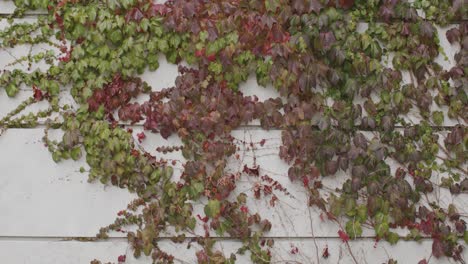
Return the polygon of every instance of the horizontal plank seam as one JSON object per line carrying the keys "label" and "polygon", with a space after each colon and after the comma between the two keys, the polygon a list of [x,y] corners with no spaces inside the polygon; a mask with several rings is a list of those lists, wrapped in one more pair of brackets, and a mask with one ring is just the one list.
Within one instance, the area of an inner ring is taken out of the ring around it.
{"label": "horizontal plank seam", "polygon": [[[13,17],[15,19],[25,18],[29,18],[44,17],[48,15],[47,13],[30,13],[26,12],[23,16]],[[10,18],[10,16],[14,13],[9,13],[3,12],[0,11],[0,18]]]}
{"label": "horizontal plank seam", "polygon": [[[18,18],[29,17],[33,17],[46,16],[49,14],[46,12],[36,11],[38,12],[25,12],[23,16],[21,17],[16,17]],[[461,20],[457,20],[449,21],[451,22],[447,25],[458,25],[468,21],[468,19],[462,19]],[[12,12],[6,12],[0,11],[0,18],[7,18],[13,14]],[[389,21],[391,22],[389,23],[396,22],[406,21],[402,19],[393,19]],[[370,23],[371,21],[360,20],[357,22],[362,23]],[[427,19],[423,18],[423,20],[431,22],[435,22],[435,20],[431,19]],[[377,22],[384,23],[385,21],[379,19],[379,20],[374,21]]]}
{"label": "horizontal plank seam", "polygon": [[[232,130],[234,131],[239,130],[255,130],[278,131],[282,131],[285,129],[277,128],[264,129],[259,125],[242,125]],[[45,123],[40,122],[35,126],[31,127],[25,126],[7,126],[6,130],[11,129],[33,129],[46,128],[46,127]],[[431,126],[434,130],[442,132],[451,130],[454,127],[458,125],[466,125],[464,124],[460,123],[452,126]],[[134,124],[124,123],[119,123],[120,126],[133,127],[143,127],[144,124],[138,123]],[[380,130],[364,129],[356,129],[356,131],[371,132],[381,132]],[[398,129],[404,129],[404,127],[402,126],[396,126],[393,128]],[[54,125],[61,125],[61,123],[54,123]],[[318,127],[314,126],[315,129],[319,131]]]}
{"label": "horizontal plank seam", "polygon": [[[61,241],[68,242],[66,241],[85,242],[98,242],[127,241],[127,237],[110,237],[106,239],[96,240],[95,241],[96,237],[76,237],[44,236],[0,236],[0,241]],[[317,237],[307,236],[286,237],[280,236],[264,236],[260,239],[288,240],[293,239],[303,240],[312,239],[327,240],[325,239],[341,240],[341,238],[337,236],[315,236]],[[212,239],[222,241],[241,241],[241,239],[236,237],[209,237]],[[374,240],[377,238],[374,236],[362,236],[349,241],[370,240]],[[158,237],[157,240],[170,240],[177,237]],[[188,236],[183,240],[191,240],[199,237],[192,236]],[[422,237],[421,240],[432,240],[432,237]],[[459,240],[464,239],[460,237]]]}

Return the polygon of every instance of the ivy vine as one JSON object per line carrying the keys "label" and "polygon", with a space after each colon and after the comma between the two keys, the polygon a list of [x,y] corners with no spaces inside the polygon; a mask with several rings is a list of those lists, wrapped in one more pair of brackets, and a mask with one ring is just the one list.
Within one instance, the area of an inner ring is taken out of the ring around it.
{"label": "ivy vine", "polygon": [[[255,164],[237,173],[227,172],[229,160],[238,158],[237,143],[231,132],[258,119],[263,129],[278,129],[282,130],[279,157],[290,165],[288,176],[291,181],[303,186],[309,197],[308,205],[320,208],[327,219],[338,224],[337,233],[344,243],[361,236],[365,227],[375,230],[375,238],[394,244],[401,240],[419,240],[423,237],[432,237],[432,255],[436,258],[446,257],[464,263],[463,251],[468,239],[465,217],[453,203],[444,208],[431,196],[438,188],[455,195],[466,195],[468,191],[468,127],[468,78],[468,6],[461,0],[339,0],[268,0],[262,1],[240,0],[174,0],[161,4],[146,0],[15,0],[16,11],[6,19],[11,23],[0,32],[0,47],[6,50],[24,45],[47,47],[41,52],[17,58],[1,72],[0,86],[10,98],[16,96],[22,87],[31,88],[32,96],[0,120],[0,129],[15,127],[35,127],[44,120],[47,128],[44,139],[54,161],[85,158],[89,168],[89,180],[126,188],[139,195],[112,224],[101,229],[96,239],[106,239],[111,231],[121,231],[130,226],[137,226],[136,231],[125,231],[135,256],[148,255],[157,263],[173,263],[175,258],[158,247],[158,235],[172,227],[179,235],[172,239],[180,243],[201,224],[206,234],[193,239],[203,248],[195,254],[199,263],[234,263],[237,255],[249,252],[253,263],[271,263],[274,240],[264,238],[273,227],[269,220],[250,210],[246,204],[249,199],[269,199],[272,207],[281,195],[292,194]],[[181,176],[174,177],[175,162],[152,155],[139,145],[146,136],[143,132],[135,136],[128,124],[142,123],[146,133],[159,133],[164,139],[176,134],[184,144],[179,146],[158,147],[158,153],[180,152],[185,159]],[[178,64],[180,73],[173,86],[156,92],[138,77],[147,70],[157,71],[161,53],[171,63]],[[238,87],[254,74],[259,85],[274,87],[282,97],[261,101],[255,96],[244,96]],[[448,59],[440,43],[437,27],[449,27],[446,37],[451,44],[460,46],[451,69],[445,69],[437,62],[440,57]],[[235,255],[225,256],[215,249],[212,230],[220,236],[236,237],[243,242]],[[241,175],[254,178],[259,182],[250,193],[233,194]],[[48,102],[50,108],[33,114],[20,115],[25,108],[40,101]],[[340,177],[343,183],[340,188],[329,189],[324,182],[327,177]],[[33,23],[17,20],[35,9],[43,13]],[[205,200],[204,215],[195,214],[191,201]],[[59,104],[63,93],[70,93],[77,105],[72,106]],[[50,140],[47,132],[58,128],[64,133],[61,140]],[[134,100],[142,94],[149,95],[149,100],[140,103]],[[408,117],[410,113],[421,117],[416,123]],[[406,229],[406,237],[396,233],[396,228]],[[444,126],[448,119],[458,124],[448,127]],[[27,70],[10,67],[28,64]],[[121,255],[117,262],[125,262],[127,256]]]}

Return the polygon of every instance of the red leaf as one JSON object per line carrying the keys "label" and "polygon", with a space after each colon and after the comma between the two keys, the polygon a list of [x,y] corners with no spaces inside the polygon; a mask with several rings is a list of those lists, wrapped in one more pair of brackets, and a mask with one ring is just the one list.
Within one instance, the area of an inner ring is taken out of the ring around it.
{"label": "red leaf", "polygon": [[342,230],[339,230],[338,233],[339,236],[343,242],[347,242],[349,241],[349,237],[347,233]]}
{"label": "red leaf", "polygon": [[259,166],[257,166],[253,168],[250,168],[246,166],[248,165],[244,165],[243,172],[248,174],[252,176],[259,176]]}
{"label": "red leaf", "polygon": [[279,43],[283,42],[285,38],[285,34],[284,34],[282,29],[279,25],[275,23],[272,28],[271,33],[271,37],[273,41],[274,42]]}
{"label": "red leaf", "polygon": [[63,26],[63,18],[59,15],[56,13],[54,14],[55,18],[56,21],[58,25],[59,24],[60,27]]}
{"label": "red leaf", "polygon": [[202,251],[197,251],[196,254],[198,262],[199,263],[209,263],[209,257],[204,250],[200,250]]}
{"label": "red leaf", "polygon": [[168,11],[167,7],[166,6],[162,4],[158,4],[152,3],[149,8],[147,12],[147,13],[150,17],[154,16],[158,13],[161,15],[165,15]]}
{"label": "red leaf", "polygon": [[285,32],[284,36],[283,34],[283,38],[282,42],[284,43],[289,42],[290,38],[291,38],[289,32]]}
{"label": "red leaf", "polygon": [[446,36],[450,44],[454,44],[452,43],[456,42],[460,41],[461,34],[458,28],[452,28],[446,32]]}
{"label": "red leaf", "polygon": [[444,254],[444,250],[442,242],[438,239],[434,239],[432,246],[432,254],[437,258],[439,258],[443,256]]}
{"label": "red leaf", "polygon": [[209,218],[206,216],[202,218],[199,214],[197,214],[197,218],[201,221],[205,223],[208,222]]}
{"label": "red leaf", "polygon": [[192,2],[186,2],[188,3],[184,3],[182,10],[185,17],[191,18],[192,17],[195,15],[195,11],[196,7],[194,3]]}
{"label": "red leaf", "polygon": [[271,44],[269,43],[265,43],[262,47],[262,53],[265,55],[271,55]]}
{"label": "red leaf", "polygon": [[135,21],[135,22],[139,22],[144,18],[144,14],[142,13],[140,9],[135,7],[128,12],[125,17],[126,22]]}
{"label": "red leaf", "polygon": [[402,27],[401,35],[405,36],[409,36],[411,33],[409,23],[404,23]]}
{"label": "red leaf", "polygon": [[276,195],[273,195],[271,199],[270,200],[269,204],[271,205],[269,206],[275,207],[276,203],[276,202],[278,199]]}
{"label": "red leaf", "polygon": [[303,182],[304,187],[309,187],[309,178],[307,176],[303,176],[302,180]]}
{"label": "red leaf", "polygon": [[310,3],[310,10],[311,10],[318,14],[323,7],[319,0],[311,0]]}
{"label": "red leaf", "polygon": [[211,62],[215,60],[216,59],[216,55],[215,54],[211,54],[207,56],[207,60]]}
{"label": "red leaf", "polygon": [[354,4],[355,1],[353,0],[339,0],[339,6],[342,8],[347,9],[351,8]]}
{"label": "red leaf", "polygon": [[320,33],[320,38],[323,48],[326,50],[330,49],[331,46],[334,42],[335,44],[336,39],[333,33],[334,32],[328,31],[330,32],[324,32]]}
{"label": "red leaf", "polygon": [[300,251],[299,250],[297,247],[291,245],[291,249],[290,253],[295,255],[296,254]]}
{"label": "red leaf", "polygon": [[197,57],[201,57],[204,56],[205,52],[205,49],[204,48],[200,50],[196,50],[195,52],[195,56]]}
{"label": "red leaf", "polygon": [[306,4],[304,0],[292,0],[291,7],[292,5],[293,10],[300,14],[303,14],[305,12]]}
{"label": "red leaf", "polygon": [[421,220],[420,226],[420,230],[421,230],[426,234],[432,234],[433,230],[433,224],[431,219],[427,219],[429,220]]}
{"label": "red leaf", "polygon": [[394,11],[392,7],[385,6],[381,6],[380,11],[379,9],[380,15],[380,17],[382,17],[384,21],[388,22],[394,15]]}
{"label": "red leaf", "polygon": [[336,217],[330,212],[326,212],[327,218],[330,220],[336,220]]}
{"label": "red leaf", "polygon": [[131,151],[131,155],[135,157],[139,157],[140,153],[135,149],[132,149]]}
{"label": "red leaf", "polygon": [[256,199],[260,199],[261,195],[261,191],[260,186],[261,185],[257,184],[256,185],[254,188],[254,196]]}
{"label": "red leaf", "polygon": [[140,22],[144,17],[144,15],[139,8],[135,8],[133,12],[132,19],[135,21]]}
{"label": "red leaf", "polygon": [[322,256],[322,257],[326,259],[330,256],[328,248],[328,246],[326,246],[323,251]]}
{"label": "red leaf", "polygon": [[66,5],[67,1],[68,0],[63,0],[59,2],[57,6],[57,8],[60,8]]}
{"label": "red leaf", "polygon": [[43,100],[43,95],[42,91],[35,86],[33,86],[33,90],[34,94],[33,96],[36,101],[39,101]]}
{"label": "red leaf", "polygon": [[245,206],[241,206],[240,210],[245,213],[248,213],[248,208]]}
{"label": "red leaf", "polygon": [[118,262],[121,263],[125,262],[126,260],[126,255],[120,255],[118,258]]}
{"label": "red leaf", "polygon": [[146,137],[146,136],[144,132],[139,133],[137,134],[138,142],[141,143],[142,143],[142,139],[143,141]]}

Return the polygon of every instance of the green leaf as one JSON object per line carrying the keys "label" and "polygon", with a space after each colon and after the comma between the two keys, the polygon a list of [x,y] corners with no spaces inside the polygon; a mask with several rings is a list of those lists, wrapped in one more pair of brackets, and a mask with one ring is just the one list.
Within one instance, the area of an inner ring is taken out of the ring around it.
{"label": "green leaf", "polygon": [[115,30],[111,32],[109,37],[112,42],[112,43],[117,44],[121,42],[122,40],[122,33],[120,29],[115,29]]}
{"label": "green leaf", "polygon": [[200,32],[199,35],[200,40],[203,42],[208,38],[208,32],[205,30],[204,30]]}
{"label": "green leaf", "polygon": [[186,222],[187,226],[192,230],[194,230],[196,226],[196,219],[193,217],[189,218],[188,218]]}
{"label": "green leaf", "polygon": [[150,54],[147,56],[147,60],[149,65],[149,69],[150,71],[154,71],[158,69],[159,67],[159,63],[157,54]]}
{"label": "green leaf", "polygon": [[402,93],[399,90],[398,92],[394,92],[393,95],[393,99],[394,103],[398,105],[402,102],[404,98]]}
{"label": "green leaf", "polygon": [[79,160],[82,156],[82,154],[81,147],[77,147],[73,148],[70,152],[70,155],[73,160],[75,161]]}
{"label": "green leaf", "polygon": [[357,210],[357,216],[359,220],[359,221],[364,222],[366,221],[367,217],[367,207],[364,205],[360,205]]}
{"label": "green leaf", "polygon": [[61,152],[57,151],[56,151],[52,153],[52,157],[54,161],[55,162],[57,163],[61,161],[62,157],[62,156]]}
{"label": "green leaf", "polygon": [[247,195],[244,193],[240,193],[237,197],[237,199],[238,203],[243,204],[245,204],[247,200]]}
{"label": "green leaf", "polygon": [[165,180],[169,180],[173,175],[173,171],[174,171],[172,167],[168,166],[169,167],[165,167],[163,177]]}
{"label": "green leaf", "polygon": [[154,26],[151,28],[156,36],[160,37],[162,36],[164,32],[162,27],[160,26]]}
{"label": "green leaf", "polygon": [[162,51],[164,53],[168,51],[169,47],[167,40],[163,39],[159,39],[158,42],[158,49]]}
{"label": "green leaf", "polygon": [[434,111],[432,114],[432,119],[436,125],[440,126],[442,125],[444,121],[444,117],[443,112],[439,111]]}
{"label": "green leaf", "polygon": [[384,103],[387,104],[390,102],[390,93],[387,91],[385,90],[381,92],[381,98]]}
{"label": "green leaf", "polygon": [[222,72],[223,68],[221,64],[222,63],[217,62],[213,62],[209,65],[208,69],[212,72],[218,75]]}
{"label": "green leaf", "polygon": [[173,35],[170,39],[170,43],[172,47],[177,48],[181,42],[181,39],[179,35]]}
{"label": "green leaf", "polygon": [[386,238],[386,239],[389,243],[393,245],[396,244],[399,240],[399,235],[396,233],[392,232],[388,232]]}
{"label": "green leaf", "polygon": [[8,84],[5,88],[6,92],[9,97],[13,97],[14,96],[18,93],[19,89],[18,88],[14,83],[12,83]]}
{"label": "green leaf", "polygon": [[206,49],[206,54],[209,55],[216,54],[219,50],[217,44],[217,42],[211,42],[207,44]]}
{"label": "green leaf", "polygon": [[204,211],[207,216],[213,218],[217,217],[220,213],[220,207],[221,205],[219,200],[209,200],[207,205],[204,207]]}
{"label": "green leaf", "polygon": [[347,216],[352,217],[356,215],[356,201],[353,199],[347,199],[343,202],[345,202],[344,207]]}
{"label": "green leaf", "polygon": [[360,222],[353,219],[349,221],[348,221],[345,228],[346,229],[346,233],[350,236],[350,238],[354,239],[359,236],[361,236],[363,231]]}
{"label": "green leaf", "polygon": [[150,22],[147,18],[143,18],[140,22],[140,27],[144,32],[148,31],[149,25],[150,27]]}
{"label": "green leaf", "polygon": [[194,199],[198,198],[200,194],[204,191],[204,187],[203,183],[199,182],[193,182],[191,186],[190,185],[189,193],[191,198]]}
{"label": "green leaf", "polygon": [[343,204],[341,199],[332,194],[330,197],[329,201],[330,207],[330,211],[333,215],[337,217],[341,215],[342,211]]}
{"label": "green leaf", "polygon": [[389,227],[388,223],[383,223],[381,224],[377,224],[375,225],[375,229],[376,235],[380,238],[384,238],[387,233],[389,229]]}
{"label": "green leaf", "polygon": [[158,168],[152,172],[150,176],[150,179],[151,183],[155,184],[155,183],[159,182],[159,181],[161,177],[161,170],[162,169]]}
{"label": "green leaf", "polygon": [[237,32],[233,32],[229,34],[226,37],[227,42],[231,44],[237,44],[238,42],[238,36]]}
{"label": "green leaf", "polygon": [[54,81],[52,81],[49,83],[48,90],[51,95],[58,95],[60,91],[60,88],[58,83]]}

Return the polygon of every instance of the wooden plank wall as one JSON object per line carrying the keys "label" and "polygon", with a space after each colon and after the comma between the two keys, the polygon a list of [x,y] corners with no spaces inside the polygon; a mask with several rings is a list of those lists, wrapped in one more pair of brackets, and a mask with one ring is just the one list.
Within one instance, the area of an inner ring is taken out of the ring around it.
{"label": "wooden plank wall", "polygon": [[[127,263],[148,263],[149,259],[143,257],[137,260],[131,258],[131,251],[123,233],[112,234],[110,240],[97,242],[81,242],[71,239],[75,237],[93,237],[101,227],[113,222],[117,212],[124,208],[135,196],[122,189],[97,183],[91,184],[87,182],[87,173],[80,173],[80,167],[88,168],[83,158],[79,162],[68,161],[55,164],[41,140],[44,127],[40,124],[37,128],[9,129],[0,138],[0,263],[16,264],[23,263],[86,263],[95,258],[105,261],[117,262],[117,255],[128,254]],[[255,154],[262,171],[282,183],[295,197],[282,197],[274,209],[267,207],[268,200],[259,200],[248,207],[273,221],[273,227],[268,236],[276,239],[273,255],[275,263],[352,263],[350,252],[337,236],[337,224],[322,221],[318,210],[306,206],[307,197],[303,188],[298,184],[291,183],[287,176],[288,165],[281,161],[277,155],[281,142],[279,130],[262,131],[254,121],[252,125],[232,133],[240,141],[258,142],[262,139],[267,139],[265,146],[256,146]],[[365,230],[362,238],[350,242],[352,253],[362,263],[384,263],[391,257],[402,263],[415,263],[431,255],[431,239],[424,239],[420,242],[401,242],[394,247],[385,242],[376,243],[371,230]],[[155,72],[147,72],[142,76],[155,91],[173,85],[178,69],[161,58],[161,67]],[[161,247],[176,256],[176,261],[182,263],[195,263],[197,246],[187,249],[185,244],[176,244],[162,236]],[[14,99],[8,98],[4,90],[0,90],[0,119],[20,102],[31,96],[31,88],[24,87]],[[262,100],[277,97],[278,93],[270,87],[264,88],[257,85],[252,77],[240,89],[247,95],[256,95]],[[158,135],[147,133],[147,138],[142,145],[153,154],[157,146],[182,144],[175,136],[165,140]],[[441,41],[449,58],[449,62],[440,57],[439,62],[447,69],[453,65],[453,56],[459,49],[459,45],[450,45],[445,36],[447,28],[438,28]],[[243,164],[251,165],[253,161],[252,150],[240,144],[243,163],[233,160],[228,169],[235,171],[241,170]],[[24,55],[28,50],[25,46],[6,52],[0,50],[0,65],[2,69],[17,56]],[[454,202],[467,211],[468,196],[462,195],[455,198],[446,193],[441,193],[441,201],[446,204]],[[223,238],[216,246],[228,255],[239,247],[240,241]],[[10,14],[14,9],[12,2],[1,0],[0,5],[0,14]],[[244,191],[251,186],[255,179],[244,177],[237,190]],[[325,180],[326,187],[334,188],[340,182],[340,175]],[[47,105],[38,103],[28,108],[25,112],[41,110]],[[73,101],[65,92],[60,104],[74,105]],[[181,154],[169,154],[167,158],[183,161]],[[327,260],[320,256],[327,246],[331,255]],[[452,126],[460,122],[446,118],[444,126]],[[407,118],[417,123],[420,118],[415,112]],[[133,125],[134,135],[143,130],[140,124]],[[203,212],[203,200],[195,205],[195,210]],[[298,254],[291,254],[292,246],[299,249]],[[247,255],[238,263],[249,263]],[[24,20],[33,21],[35,15],[31,14]],[[7,25],[4,18],[0,23],[0,29]],[[451,263],[447,258],[436,263]],[[179,163],[176,166],[176,173],[183,166]],[[202,234],[202,229],[195,232]],[[372,132],[366,135],[372,137]]]}

